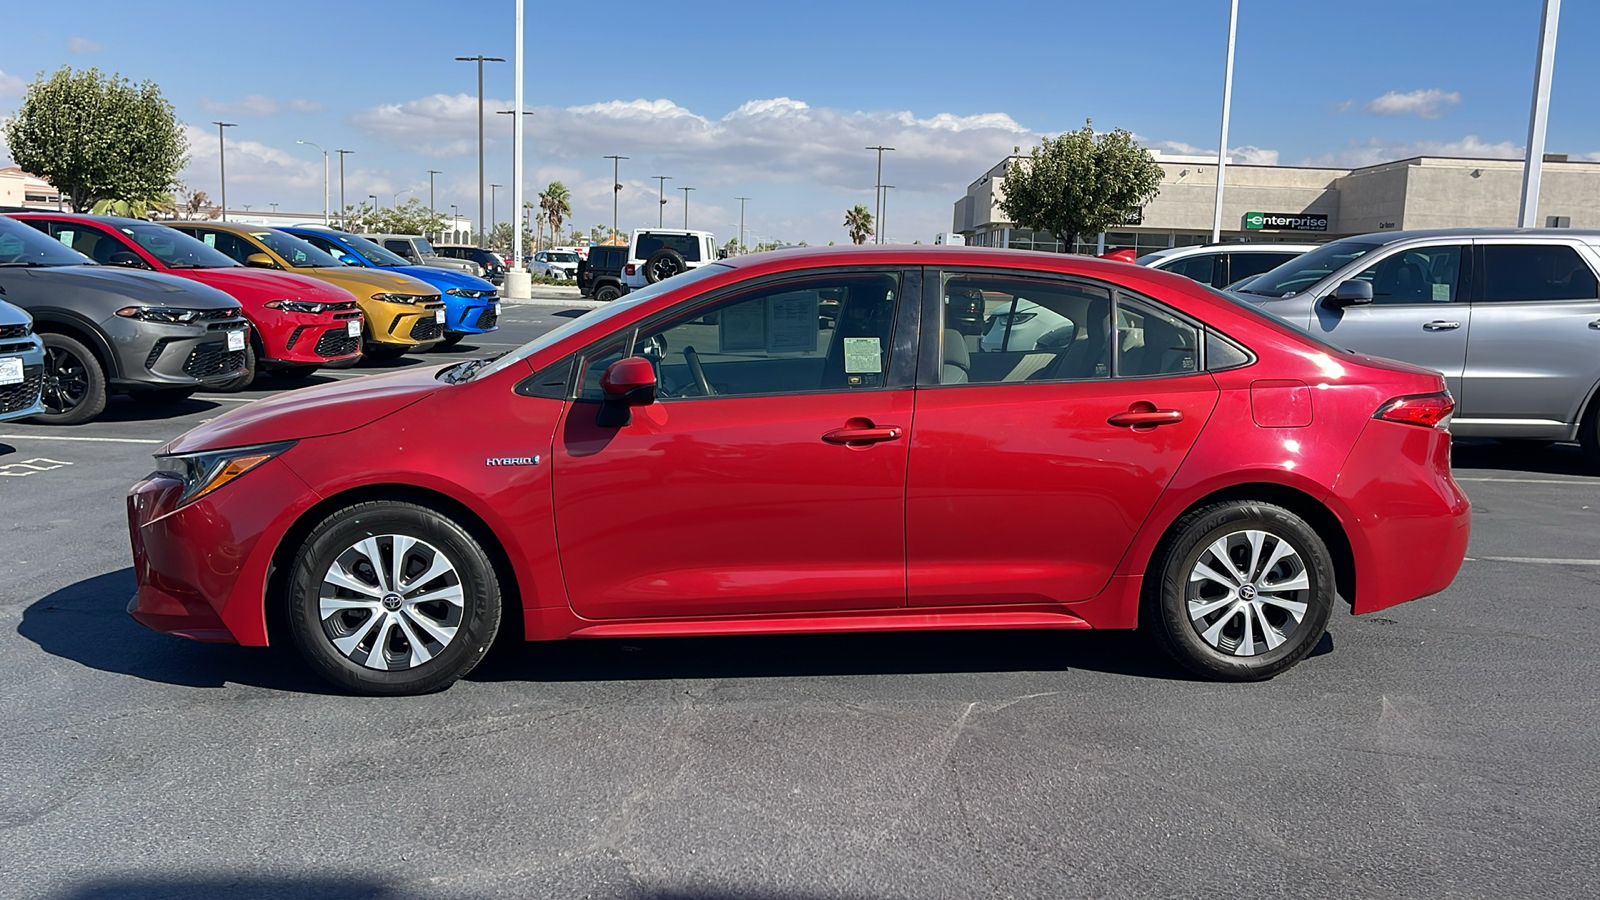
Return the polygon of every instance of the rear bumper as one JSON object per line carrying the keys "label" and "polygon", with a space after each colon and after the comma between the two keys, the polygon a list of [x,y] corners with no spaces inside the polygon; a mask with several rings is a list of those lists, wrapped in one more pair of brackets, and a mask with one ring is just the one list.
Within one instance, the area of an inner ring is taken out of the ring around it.
{"label": "rear bumper", "polygon": [[1372,612],[1442,591],[1453,581],[1464,559],[1470,535],[1471,503],[1450,475],[1450,434],[1444,430],[1373,420],[1366,426],[1339,475],[1330,502],[1340,507],[1357,568],[1357,587],[1352,609],[1358,614]]}

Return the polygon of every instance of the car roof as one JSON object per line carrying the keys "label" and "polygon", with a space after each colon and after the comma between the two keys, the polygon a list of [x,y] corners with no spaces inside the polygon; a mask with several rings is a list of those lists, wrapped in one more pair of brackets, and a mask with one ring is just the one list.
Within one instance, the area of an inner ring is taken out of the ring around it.
{"label": "car roof", "polygon": [[1259,252],[1308,251],[1320,247],[1323,243],[1301,242],[1221,242],[1168,248],[1154,251],[1141,257],[1153,261],[1163,261],[1186,256],[1228,252]]}
{"label": "car roof", "polygon": [[1523,237],[1546,238],[1575,238],[1590,243],[1600,243],[1600,230],[1594,229],[1547,228],[1502,228],[1479,227],[1471,228],[1404,230],[1400,231],[1371,233],[1350,236],[1340,240],[1377,240],[1385,244],[1409,240],[1451,238],[1508,238]]}

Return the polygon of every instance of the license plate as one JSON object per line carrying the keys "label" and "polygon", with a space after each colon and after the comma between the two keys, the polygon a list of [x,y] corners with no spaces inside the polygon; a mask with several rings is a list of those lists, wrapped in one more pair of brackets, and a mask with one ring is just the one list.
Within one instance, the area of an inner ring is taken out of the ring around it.
{"label": "license plate", "polygon": [[244,332],[240,330],[227,331],[227,351],[232,352],[244,350],[246,341]]}
{"label": "license plate", "polygon": [[352,319],[347,322],[346,329],[347,336],[354,338],[359,337],[361,333],[361,323],[359,319]]}
{"label": "license plate", "polygon": [[21,359],[16,357],[0,359],[0,385],[8,385],[22,383],[24,379],[23,363]]}
{"label": "license plate", "polygon": [[446,318],[445,311],[443,308],[435,310],[434,315],[434,319],[436,323],[443,324]]}
{"label": "license plate", "polygon": [[501,312],[501,303],[497,302],[493,304],[493,310],[494,314],[498,317]]}

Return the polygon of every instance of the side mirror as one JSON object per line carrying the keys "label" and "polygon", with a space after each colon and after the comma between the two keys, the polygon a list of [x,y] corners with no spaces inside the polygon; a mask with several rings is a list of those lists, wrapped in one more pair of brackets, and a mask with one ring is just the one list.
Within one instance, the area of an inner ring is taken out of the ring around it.
{"label": "side mirror", "polygon": [[360,266],[361,264],[357,258],[348,254],[340,254],[338,258],[341,263],[347,266]]}
{"label": "side mirror", "polygon": [[261,253],[252,253],[247,256],[244,264],[251,267],[275,269],[279,267],[267,254]]}
{"label": "side mirror", "polygon": [[1348,280],[1339,284],[1327,298],[1326,303],[1333,308],[1340,309],[1351,306],[1372,304],[1374,296],[1371,283],[1358,280]]}
{"label": "side mirror", "polygon": [[607,368],[600,380],[603,399],[596,421],[597,426],[619,428],[632,423],[631,407],[655,404],[657,383],[655,371],[649,360],[643,357],[635,356],[621,359]]}
{"label": "side mirror", "polygon": [[106,262],[110,265],[132,268],[149,269],[150,267],[136,254],[130,251],[124,250],[112,253]]}
{"label": "side mirror", "polygon": [[719,248],[717,254],[717,258],[720,260],[729,258],[729,252],[727,248]]}

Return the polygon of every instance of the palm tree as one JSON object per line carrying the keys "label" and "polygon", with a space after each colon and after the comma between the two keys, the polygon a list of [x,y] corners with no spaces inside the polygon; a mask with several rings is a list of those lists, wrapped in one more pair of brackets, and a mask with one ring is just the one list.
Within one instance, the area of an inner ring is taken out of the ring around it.
{"label": "palm tree", "polygon": [[552,244],[560,240],[561,226],[564,220],[572,214],[570,203],[570,192],[561,181],[552,181],[540,195],[540,204],[551,224]]}
{"label": "palm tree", "polygon": [[846,212],[844,224],[853,243],[859,245],[864,244],[868,236],[872,235],[874,225],[872,213],[863,205],[857,204],[854,208]]}

